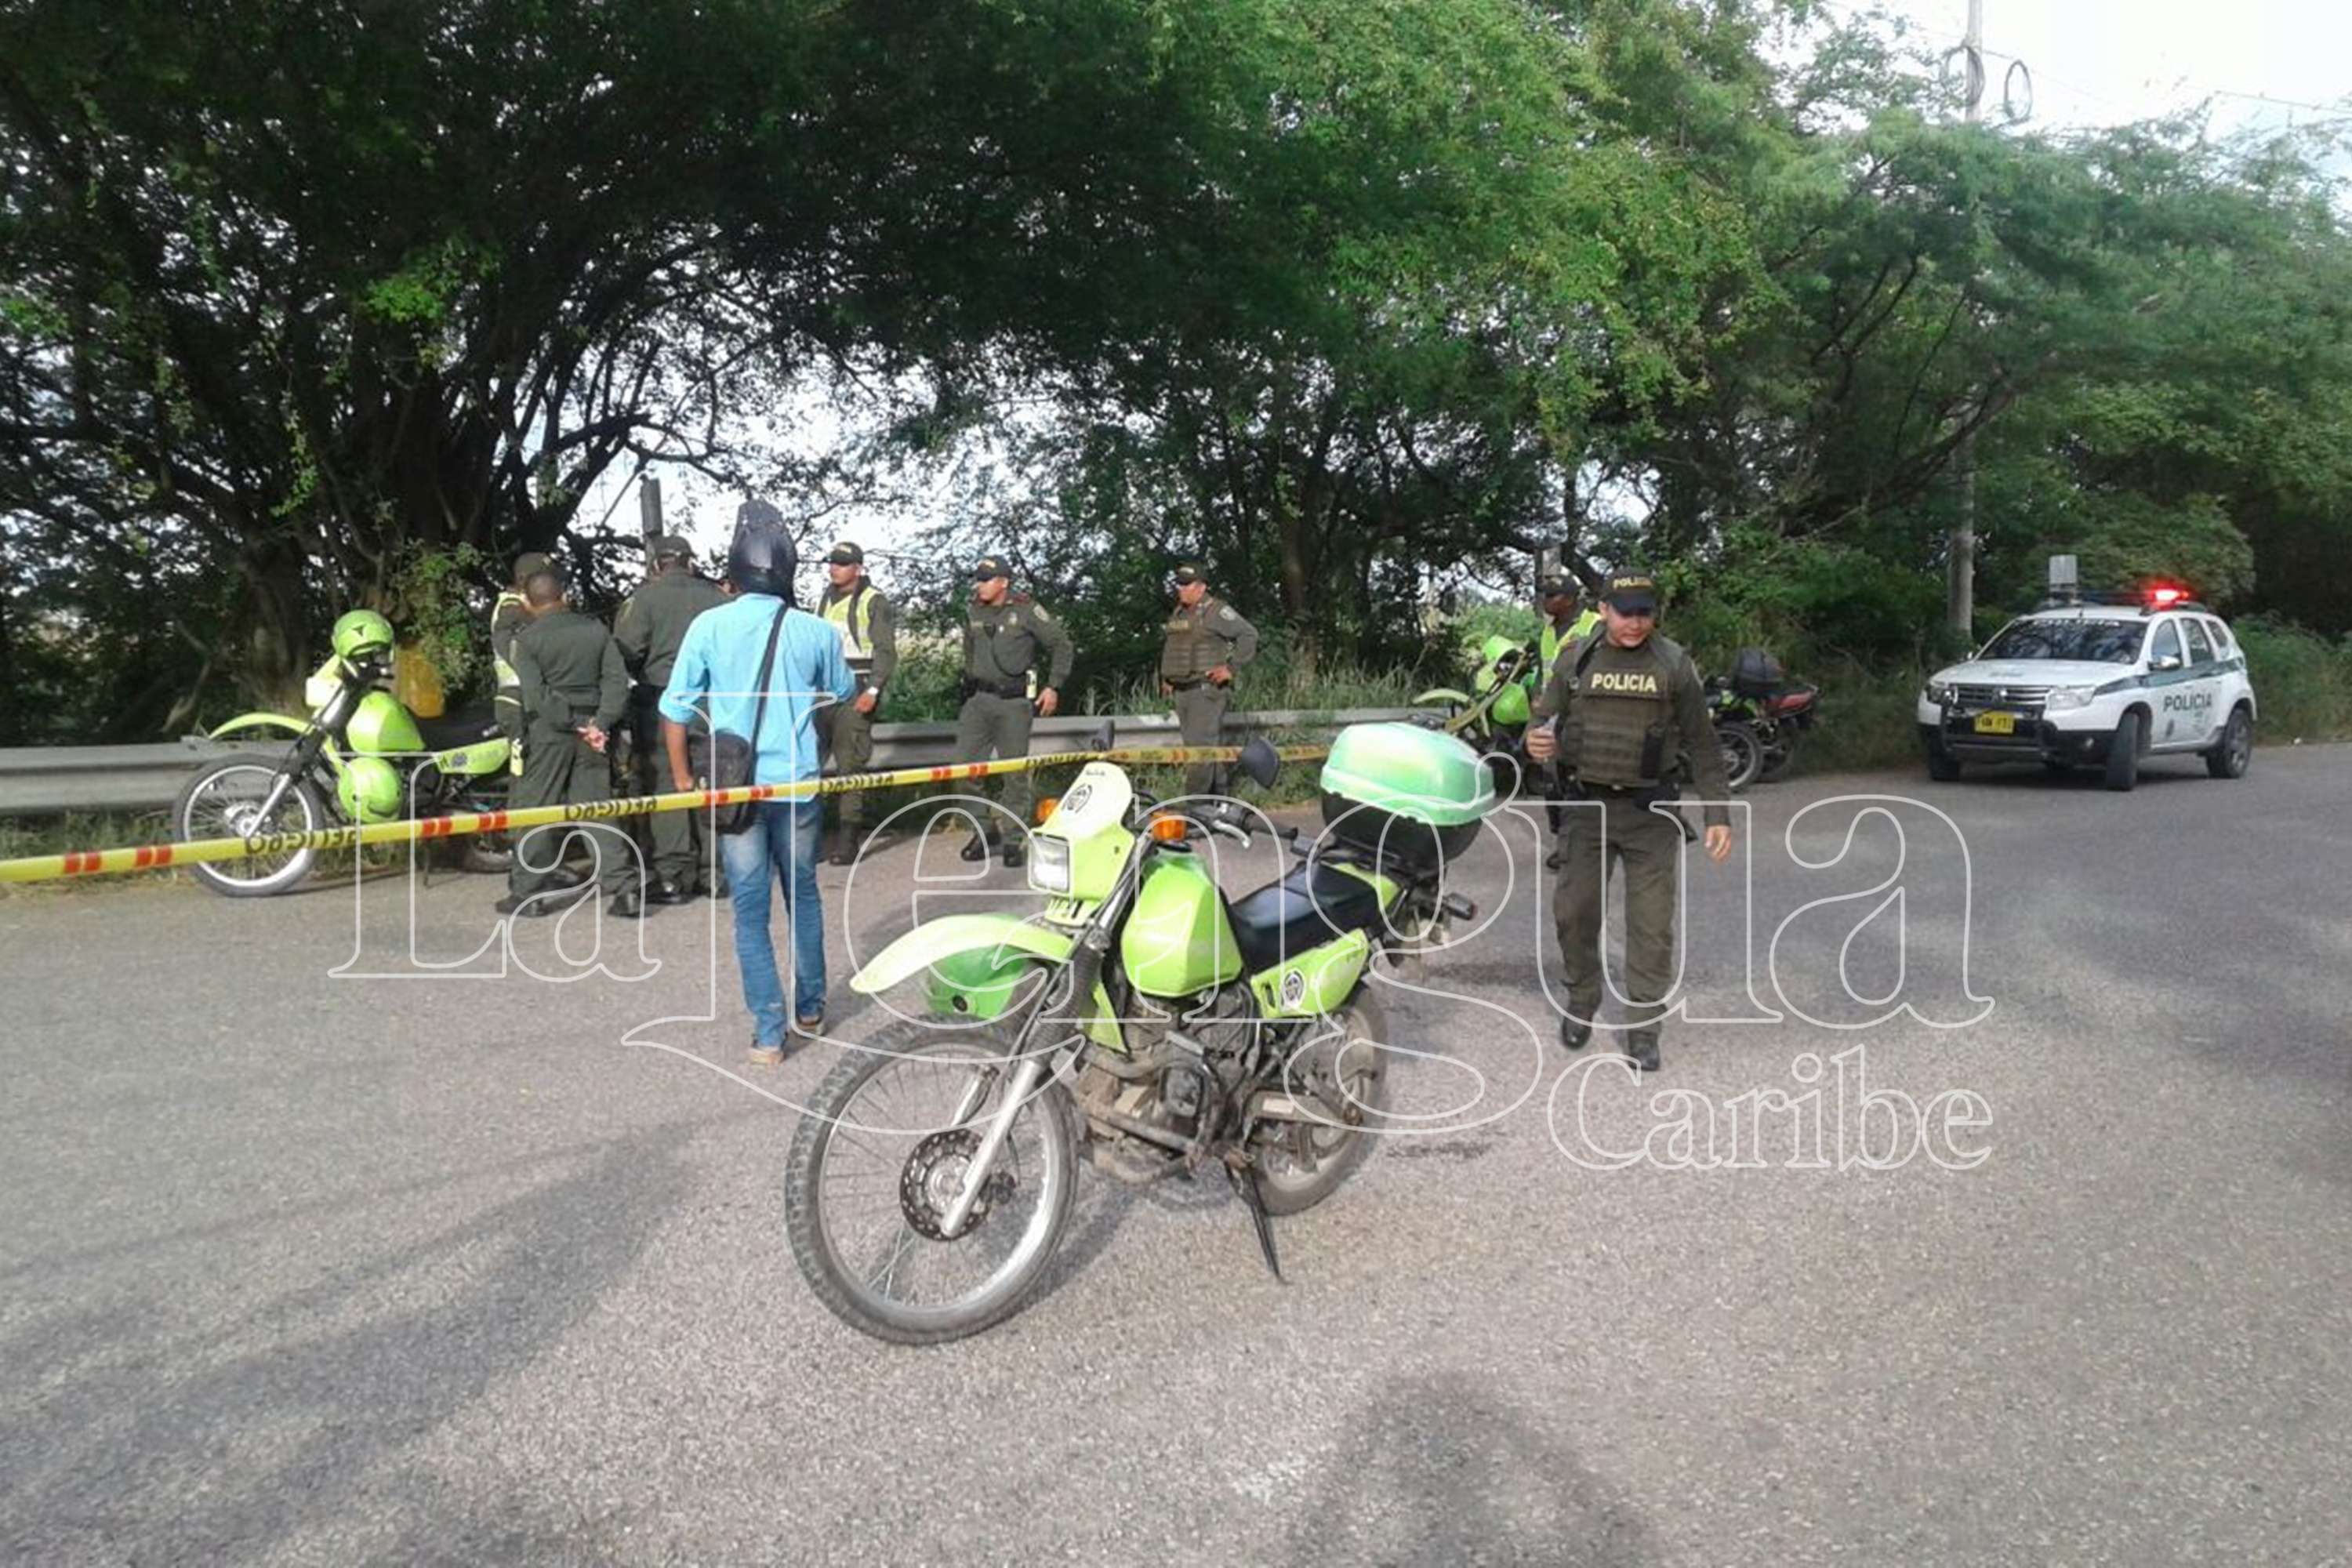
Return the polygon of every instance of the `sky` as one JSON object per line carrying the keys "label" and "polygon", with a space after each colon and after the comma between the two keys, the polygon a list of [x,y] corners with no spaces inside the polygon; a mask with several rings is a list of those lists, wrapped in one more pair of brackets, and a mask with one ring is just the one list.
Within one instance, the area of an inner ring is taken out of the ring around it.
{"label": "sky", "polygon": [[[2030,124],[2053,129],[2121,123],[2210,104],[2215,132],[2287,129],[2352,117],[2352,0],[1983,0],[1988,83],[1984,113],[1999,119],[2013,62],[2021,62],[2032,79]],[[731,536],[738,498],[679,470],[664,475],[666,514],[671,526],[708,549],[722,549]],[[1881,10],[1908,22],[1915,44],[1959,43],[1967,25],[1967,0],[1822,0],[1822,9],[1841,19]],[[826,532],[885,549],[928,523],[947,503],[943,484],[910,506],[851,510],[828,521]],[[617,470],[600,482],[584,510],[593,518],[613,505],[615,526],[633,531],[636,510]]]}

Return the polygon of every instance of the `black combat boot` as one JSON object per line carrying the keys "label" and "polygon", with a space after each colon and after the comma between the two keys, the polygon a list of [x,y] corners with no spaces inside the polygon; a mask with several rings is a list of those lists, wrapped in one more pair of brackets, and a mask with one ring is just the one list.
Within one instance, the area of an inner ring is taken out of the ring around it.
{"label": "black combat boot", "polygon": [[1002,848],[1003,863],[1009,868],[1020,868],[1025,864],[1025,849],[1020,841],[1008,837],[1003,843]]}
{"label": "black combat boot", "polygon": [[1582,1049],[1591,1042],[1592,1028],[1590,1023],[1565,1016],[1561,1020],[1559,1032],[1559,1043],[1566,1050],[1574,1051]]}
{"label": "black combat boot", "polygon": [[1658,1038],[1653,1035],[1646,1037],[1628,1037],[1625,1047],[1626,1054],[1642,1072],[1654,1072],[1661,1069],[1661,1057]]}
{"label": "black combat boot", "polygon": [[989,853],[989,842],[983,835],[974,834],[969,837],[960,852],[960,858],[966,862],[979,862],[986,858]]}

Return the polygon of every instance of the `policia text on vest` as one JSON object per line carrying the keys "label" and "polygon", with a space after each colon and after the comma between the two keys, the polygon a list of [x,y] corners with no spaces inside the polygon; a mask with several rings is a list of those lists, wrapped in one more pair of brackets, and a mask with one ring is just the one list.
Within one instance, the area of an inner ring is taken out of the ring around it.
{"label": "policia text on vest", "polygon": [[[1683,826],[1678,816],[1653,810],[1678,799],[1685,779],[1695,779],[1704,802],[1707,852],[1718,861],[1729,854],[1728,788],[1696,669],[1683,648],[1649,630],[1649,616],[1612,615],[1597,632],[1562,656],[1538,701],[1538,723],[1529,730],[1529,754],[1541,762],[1557,756],[1570,782],[1555,890],[1555,921],[1570,995],[1560,1038],[1572,1049],[1586,1044],[1602,1005],[1602,913],[1608,872],[1612,865],[1623,880],[1625,894],[1625,1049],[1644,1069],[1657,1067],[1663,1000],[1673,978],[1674,929]],[[1654,614],[1654,593],[1644,577],[1612,582],[1612,608],[1619,600]]]}

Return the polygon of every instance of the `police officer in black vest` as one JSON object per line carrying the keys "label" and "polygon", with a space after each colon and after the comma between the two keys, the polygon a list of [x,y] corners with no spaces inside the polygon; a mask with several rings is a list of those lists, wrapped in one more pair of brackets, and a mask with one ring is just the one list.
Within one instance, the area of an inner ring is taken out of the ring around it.
{"label": "police officer in black vest", "polygon": [[[625,713],[629,682],[620,650],[602,624],[570,609],[561,578],[541,571],[523,584],[530,622],[510,643],[524,734],[524,769],[511,788],[509,804],[516,808],[603,802],[611,799],[611,773],[605,752],[610,731]],[[509,878],[509,895],[497,905],[498,912],[529,917],[553,913],[575,891],[554,876],[566,829],[534,829],[518,842]],[[583,825],[600,861],[600,882],[612,898],[611,913],[632,918],[643,912],[634,843],[608,823]]]}
{"label": "police officer in black vest", "polygon": [[[702,612],[729,603],[725,591],[695,571],[691,543],[680,536],[661,536],[652,542],[650,573],[640,588],[625,602],[614,624],[614,638],[635,681],[628,709],[635,788],[647,794],[676,793],[693,786],[669,776],[657,702],[667,683],[688,628]],[[707,854],[702,847],[702,814],[694,810],[656,813],[646,820],[652,847],[653,879],[643,893],[646,902],[674,905],[689,900],[706,875]]]}
{"label": "police officer in black vest", "polygon": [[1559,1039],[1571,1051],[1588,1044],[1602,999],[1602,910],[1608,868],[1612,861],[1624,881],[1626,915],[1625,1051],[1643,1071],[1657,1070],[1663,1000],[1673,977],[1675,901],[1684,826],[1672,805],[1686,778],[1695,778],[1704,801],[1706,851],[1717,863],[1727,858],[1733,842],[1725,804],[1730,794],[1697,671],[1683,648],[1655,633],[1658,603],[1654,580],[1639,573],[1614,576],[1603,596],[1601,634],[1563,653],[1538,700],[1537,720],[1528,731],[1528,752],[1538,763],[1558,759],[1570,784],[1555,893],[1555,920],[1570,999]]}
{"label": "police officer in black vest", "polygon": [[[1009,564],[1003,556],[986,555],[978,562],[963,638],[962,686],[965,695],[958,716],[957,756],[965,763],[1027,756],[1034,717],[1053,717],[1074,659],[1074,647],[1062,623],[1026,595],[1011,592]],[[1034,798],[1034,778],[1027,771],[1005,774],[1001,797],[1006,810],[1025,827]],[[1006,866],[1020,866],[1025,858],[1020,835],[1010,832],[1003,837],[1002,854]],[[988,852],[987,827],[969,840],[961,853],[964,860],[981,861]]]}
{"label": "police officer in black vest", "polygon": [[[1164,627],[1160,668],[1162,693],[1172,698],[1185,747],[1218,747],[1223,743],[1223,725],[1235,673],[1255,658],[1258,632],[1235,609],[1210,593],[1200,564],[1185,560],[1173,572],[1175,605]],[[1187,795],[1223,794],[1226,770],[1220,763],[1189,764],[1183,781]]]}

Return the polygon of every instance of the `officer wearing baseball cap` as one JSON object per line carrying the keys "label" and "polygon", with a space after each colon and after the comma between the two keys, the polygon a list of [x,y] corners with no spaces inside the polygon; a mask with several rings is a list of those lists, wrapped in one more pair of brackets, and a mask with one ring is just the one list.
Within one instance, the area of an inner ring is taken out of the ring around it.
{"label": "officer wearing baseball cap", "polygon": [[1528,733],[1528,752],[1538,763],[1557,759],[1571,783],[1555,891],[1555,920],[1570,999],[1559,1038],[1571,1050],[1588,1043],[1602,1000],[1602,909],[1607,873],[1612,860],[1623,880],[1626,926],[1626,1052],[1643,1071],[1658,1069],[1660,1018],[1674,971],[1674,930],[1683,828],[1679,815],[1652,810],[1678,799],[1685,778],[1695,778],[1703,795],[1706,852],[1718,863],[1729,855],[1728,788],[1699,676],[1687,653],[1655,632],[1659,596],[1652,576],[1630,571],[1612,578],[1602,597],[1601,634],[1572,647],[1553,669]]}
{"label": "officer wearing baseball cap", "polygon": [[1540,638],[1541,668],[1547,680],[1563,647],[1582,641],[1600,626],[1601,617],[1598,609],[1580,608],[1580,586],[1573,575],[1562,568],[1552,568],[1539,575],[1538,586],[1545,618]]}
{"label": "officer wearing baseball cap", "polygon": [[[688,540],[671,534],[652,541],[650,572],[642,586],[625,602],[614,623],[614,637],[633,681],[628,707],[635,787],[645,793],[676,793],[694,786],[669,774],[658,707],[689,626],[701,613],[729,602],[724,590],[695,571],[693,548]],[[706,879],[707,854],[702,847],[703,813],[690,811],[656,813],[646,820],[653,874],[643,898],[651,904],[676,904],[689,900]]]}
{"label": "officer wearing baseball cap", "polygon": [[[1027,756],[1033,718],[1052,716],[1058,707],[1058,689],[1067,678],[1074,657],[1074,647],[1060,622],[1027,596],[1011,592],[1009,563],[1002,555],[989,553],[975,563],[973,596],[963,634],[962,702],[958,717],[958,758],[969,762]],[[1005,774],[1001,797],[1006,810],[1025,827],[1034,803],[1034,781],[1026,771]],[[1025,857],[1020,838],[1009,833],[1003,837],[1002,854],[1006,866],[1020,866]],[[988,854],[988,825],[961,851],[963,859],[977,862]],[[1044,672],[1033,702],[1031,690],[1042,665]]]}
{"label": "officer wearing baseball cap", "polygon": [[[860,773],[869,768],[873,752],[872,731],[882,694],[894,674],[898,664],[894,608],[888,597],[874,587],[866,573],[862,547],[845,539],[835,543],[826,556],[828,582],[815,610],[840,636],[845,660],[857,682],[857,693],[850,702],[821,709],[819,718],[824,759],[840,773]],[[835,865],[849,864],[864,826],[864,795],[851,792],[839,797],[837,820],[827,858]]]}
{"label": "officer wearing baseball cap", "polygon": [[[1223,744],[1222,723],[1229,704],[1235,672],[1255,658],[1259,637],[1253,626],[1228,605],[1210,594],[1199,562],[1181,561],[1173,572],[1175,606],[1164,626],[1160,670],[1162,693],[1172,698],[1185,747],[1212,747]],[[1219,794],[1224,789],[1225,768],[1219,763],[1202,763],[1188,765],[1183,784],[1187,794]]]}

